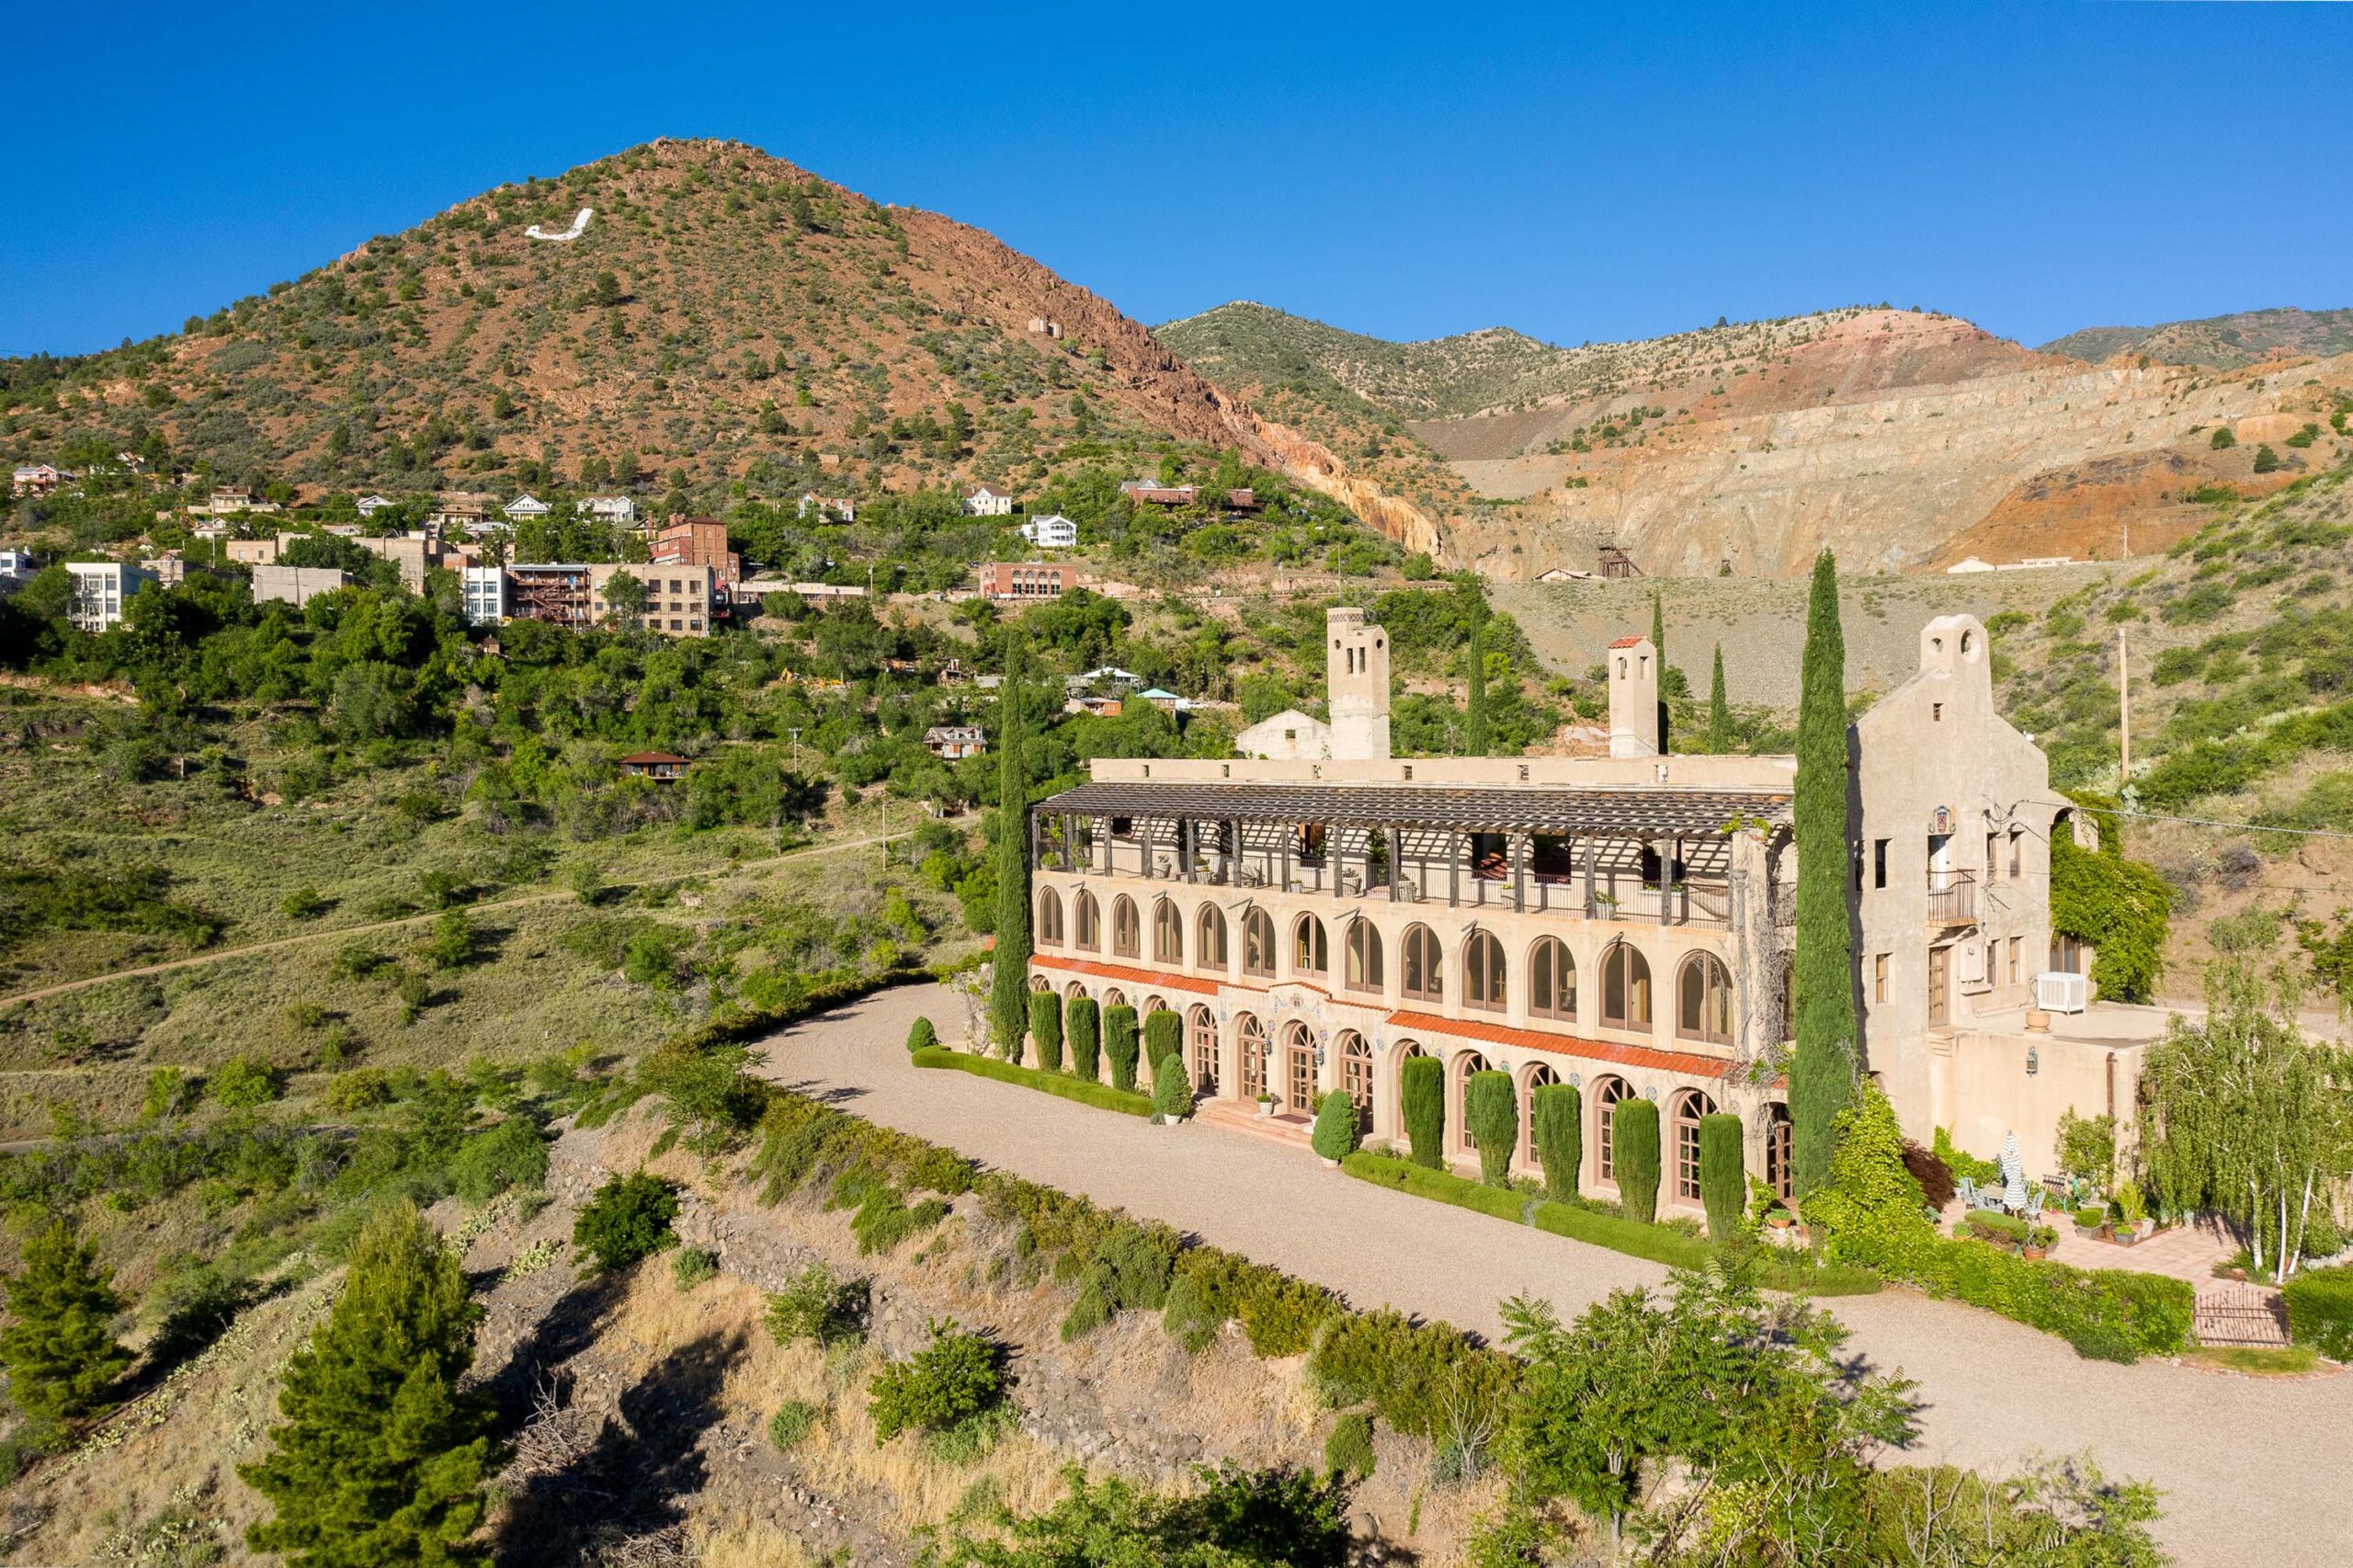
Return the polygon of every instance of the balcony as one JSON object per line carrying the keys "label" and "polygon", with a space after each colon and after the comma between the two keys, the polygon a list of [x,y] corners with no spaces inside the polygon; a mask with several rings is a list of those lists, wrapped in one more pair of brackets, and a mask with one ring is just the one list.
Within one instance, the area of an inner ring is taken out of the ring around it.
{"label": "balcony", "polygon": [[1965,871],[1932,871],[1928,872],[1927,921],[1928,925],[1948,926],[1973,925],[1978,919],[1977,885],[1972,873]]}

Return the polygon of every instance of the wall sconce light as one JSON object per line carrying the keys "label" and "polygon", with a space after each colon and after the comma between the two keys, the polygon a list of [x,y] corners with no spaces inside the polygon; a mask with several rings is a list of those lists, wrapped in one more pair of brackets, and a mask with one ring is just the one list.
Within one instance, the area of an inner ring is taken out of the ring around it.
{"label": "wall sconce light", "polygon": [[2032,1076],[2039,1073],[2039,1048],[2030,1044],[2026,1058],[2026,1071],[2028,1075]]}

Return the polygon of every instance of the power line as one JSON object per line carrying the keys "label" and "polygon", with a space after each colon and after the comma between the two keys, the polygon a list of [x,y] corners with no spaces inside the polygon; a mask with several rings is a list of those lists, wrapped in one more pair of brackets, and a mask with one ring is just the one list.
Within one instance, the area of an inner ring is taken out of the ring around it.
{"label": "power line", "polygon": [[2240,830],[2251,832],[2353,840],[2353,832],[2333,830],[2295,828],[2173,815],[2105,807],[2084,808],[2097,815],[2105,814],[2147,821],[2163,822]]}

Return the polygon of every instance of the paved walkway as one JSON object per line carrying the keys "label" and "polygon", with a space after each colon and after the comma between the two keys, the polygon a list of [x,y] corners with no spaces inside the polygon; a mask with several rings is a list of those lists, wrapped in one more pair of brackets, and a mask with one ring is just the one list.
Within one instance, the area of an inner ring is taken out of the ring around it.
{"label": "paved walkway", "polygon": [[[780,1032],[765,1042],[769,1078],[835,1097],[845,1108],[1040,1182],[1176,1225],[1215,1244],[1338,1290],[1359,1308],[1389,1304],[1490,1334],[1499,1332],[1497,1301],[1517,1292],[1549,1297],[1569,1314],[1620,1287],[1660,1285],[1665,1271],[1641,1260],[1358,1182],[1273,1142],[1203,1124],[1165,1130],[1009,1085],[908,1066],[903,1046],[911,1019],[925,1013],[949,1037],[961,1029],[961,1005],[941,987],[901,987]],[[2183,1564],[2337,1565],[2353,1560],[2353,1510],[2344,1497],[2353,1448],[2353,1376],[2266,1381],[2157,1362],[2124,1367],[2080,1359],[2065,1343],[1973,1309],[1893,1291],[1827,1303],[1854,1329],[1853,1349],[1918,1381],[1927,1414],[1916,1458],[2001,1470],[2029,1453],[2090,1453],[2109,1474],[2150,1479],[2165,1493],[2164,1537]]]}

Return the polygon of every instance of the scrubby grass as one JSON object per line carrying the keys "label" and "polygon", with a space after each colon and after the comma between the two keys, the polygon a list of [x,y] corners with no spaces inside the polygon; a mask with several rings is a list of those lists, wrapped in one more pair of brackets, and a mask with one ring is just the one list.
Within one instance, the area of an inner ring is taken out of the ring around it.
{"label": "scrubby grass", "polygon": [[2295,1346],[2280,1348],[2245,1346],[2196,1347],[2184,1352],[2183,1359],[2188,1364],[2254,1376],[2300,1376],[2315,1370],[2319,1363],[2318,1354],[2311,1346]]}
{"label": "scrubby grass", "polygon": [[996,1059],[935,1047],[912,1053],[911,1059],[916,1067],[954,1070],[1026,1086],[1098,1108],[1147,1118],[1154,1114],[1151,1096],[1121,1091],[1104,1084],[1025,1067]]}

